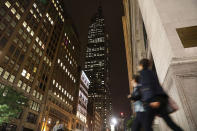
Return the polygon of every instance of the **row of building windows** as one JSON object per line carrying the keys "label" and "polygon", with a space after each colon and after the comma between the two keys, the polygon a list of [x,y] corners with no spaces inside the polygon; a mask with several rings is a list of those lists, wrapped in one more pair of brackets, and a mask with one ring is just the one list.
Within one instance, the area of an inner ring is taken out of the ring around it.
{"label": "row of building windows", "polygon": [[30,103],[30,109],[31,109],[38,112],[40,111],[40,104],[36,102],[31,100]]}
{"label": "row of building windows", "polygon": [[[56,1],[54,0],[52,0],[52,2],[55,8],[58,13],[58,14],[61,19],[63,23],[64,21],[64,17],[63,17],[61,12],[60,11],[60,10],[63,11],[62,7],[61,6],[60,4],[58,8],[58,5],[57,4],[59,4],[59,1],[54,2]],[[56,3],[56,2],[57,2],[58,3]],[[59,9],[59,8],[60,8],[60,9]]]}
{"label": "row of building windows", "polygon": [[[59,89],[60,93],[61,92],[72,101],[74,100],[72,99],[74,99],[72,95],[68,94],[70,93],[65,90],[67,89],[65,89],[59,84],[57,84],[59,83],[54,80],[53,81],[53,85],[55,85],[55,87]],[[58,98],[60,97],[61,101],[62,100],[62,96],[61,98],[60,95],[57,93],[53,93],[55,94],[59,97]],[[64,100],[64,102],[65,102],[65,101]]]}
{"label": "row of building windows", "polygon": [[39,93],[39,92],[35,90],[32,92],[32,96],[33,96],[37,99],[41,101],[43,100],[43,94]]}
{"label": "row of building windows", "polygon": [[82,113],[81,114],[78,110],[77,112],[77,116],[82,122],[86,123],[87,121],[86,115],[85,117]]}
{"label": "row of building windows", "polygon": [[6,80],[7,80],[12,83],[14,82],[15,78],[15,76],[11,74],[9,73],[11,72],[5,71],[1,66],[0,68],[0,76],[1,76]]}
{"label": "row of building windows", "polygon": [[58,61],[58,65],[59,63],[61,68],[62,66],[62,68],[67,74],[74,83],[76,83],[76,79],[74,77],[66,67],[60,59],[58,59],[57,63]]}
{"label": "row of building windows", "polygon": [[17,84],[17,88],[18,87],[27,92],[28,93],[30,93],[31,89],[32,88],[25,83],[20,80],[19,80]]}
{"label": "row of building windows", "polygon": [[85,105],[86,107],[88,103],[88,98],[87,98],[85,94],[84,96],[84,94],[80,89],[79,92],[79,100],[83,102]]}
{"label": "row of building windows", "polygon": [[58,100],[56,99],[58,98],[50,97],[49,98],[50,101],[63,109],[68,112],[72,112],[73,108],[73,106],[69,104],[67,103],[69,102],[65,102],[63,103]]}
{"label": "row of building windows", "polygon": [[87,48],[87,51],[85,52],[89,52],[100,51],[104,51],[105,49],[105,47],[96,47],[94,48]]}
{"label": "row of building windows", "polygon": [[58,92],[56,93],[57,92],[52,93],[60,100],[65,103],[65,104],[71,108],[73,106],[68,102],[70,101],[66,101],[66,99],[61,96]]}
{"label": "row of building windows", "polygon": [[48,57],[46,56],[45,55],[44,60],[51,68],[52,63]]}
{"label": "row of building windows", "polygon": [[[62,46],[64,46],[64,48],[66,51],[68,55],[65,56],[69,63],[69,64],[73,66],[74,64],[77,68],[77,64],[75,60],[71,55],[68,49],[67,48],[67,44],[62,43]],[[65,39],[65,43],[69,42],[68,41],[68,36],[66,41]],[[72,47],[73,51],[74,49],[74,44]],[[69,41],[70,43],[70,40]],[[69,59],[69,57],[70,57],[70,58]]]}
{"label": "row of building windows", "polygon": [[86,53],[86,57],[88,58],[88,57],[92,58],[90,57],[100,57],[105,56],[105,54],[100,52],[96,53]]}

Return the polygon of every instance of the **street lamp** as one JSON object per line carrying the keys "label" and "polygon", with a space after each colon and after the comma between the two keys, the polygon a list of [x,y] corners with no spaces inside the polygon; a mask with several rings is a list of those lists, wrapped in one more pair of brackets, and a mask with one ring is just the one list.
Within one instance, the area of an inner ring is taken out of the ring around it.
{"label": "street lamp", "polygon": [[111,131],[115,131],[115,127],[117,123],[117,119],[116,118],[112,118],[111,121]]}

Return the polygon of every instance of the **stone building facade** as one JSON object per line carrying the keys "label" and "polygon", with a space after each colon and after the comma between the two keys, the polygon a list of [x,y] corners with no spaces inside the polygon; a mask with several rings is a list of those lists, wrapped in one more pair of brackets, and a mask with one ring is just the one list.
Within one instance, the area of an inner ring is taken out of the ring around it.
{"label": "stone building facade", "polygon": [[[180,125],[187,131],[193,131],[197,130],[197,115],[195,111],[196,107],[197,93],[197,50],[197,36],[196,38],[197,30],[197,13],[197,1],[191,0],[170,0],[164,1],[148,0],[123,0],[125,13],[125,16],[123,16],[123,24],[125,40],[125,45],[126,49],[129,74],[129,78],[131,81],[131,74],[136,72],[136,63],[138,63],[141,58],[145,57],[150,59],[154,62],[153,67],[155,67],[160,82],[166,91],[177,103],[180,109],[175,113],[172,114],[175,121]],[[167,128],[162,120],[158,119],[157,121],[159,125],[159,130],[166,130]]]}
{"label": "stone building facade", "polygon": [[79,69],[80,63],[80,44],[72,26],[72,22],[64,17],[64,13],[62,0],[57,1],[53,0],[1,0],[0,3],[0,86],[10,86],[22,93],[29,99],[29,107],[25,108],[20,118],[16,119],[12,124],[15,125],[17,131],[37,131],[41,130],[44,131],[51,130],[55,124],[56,121],[59,120],[66,123],[69,130],[73,129],[75,126],[75,117],[77,97],[77,92],[79,87],[80,73]]}

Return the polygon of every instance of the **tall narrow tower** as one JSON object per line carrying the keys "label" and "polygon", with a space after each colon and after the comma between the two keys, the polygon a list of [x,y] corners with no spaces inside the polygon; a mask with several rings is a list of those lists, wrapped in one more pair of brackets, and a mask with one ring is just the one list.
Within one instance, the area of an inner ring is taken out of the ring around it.
{"label": "tall narrow tower", "polygon": [[106,130],[109,126],[109,120],[111,116],[111,112],[112,108],[111,103],[111,99],[109,87],[109,40],[109,36],[106,32],[105,27],[104,18],[102,14],[102,8],[103,7],[99,6],[97,13],[93,15],[90,25],[89,24],[88,41],[86,53],[85,67],[85,71],[91,81],[89,91],[89,99],[91,99],[95,101],[96,109],[101,115],[101,116],[103,120],[103,130]]}

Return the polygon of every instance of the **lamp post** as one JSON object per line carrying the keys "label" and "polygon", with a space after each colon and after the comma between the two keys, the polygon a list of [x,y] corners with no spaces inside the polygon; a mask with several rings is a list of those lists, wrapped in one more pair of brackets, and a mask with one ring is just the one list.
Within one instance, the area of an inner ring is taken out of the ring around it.
{"label": "lamp post", "polygon": [[117,123],[117,119],[116,118],[112,118],[111,121],[111,131],[115,131],[115,127]]}

